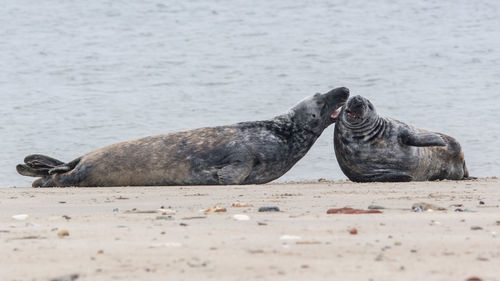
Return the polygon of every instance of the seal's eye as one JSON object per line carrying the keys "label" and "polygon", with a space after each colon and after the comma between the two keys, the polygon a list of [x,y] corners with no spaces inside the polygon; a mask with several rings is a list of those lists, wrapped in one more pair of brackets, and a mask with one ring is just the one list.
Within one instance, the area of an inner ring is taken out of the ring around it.
{"label": "seal's eye", "polygon": [[316,115],[314,114],[311,115],[313,116],[311,117],[316,118]]}

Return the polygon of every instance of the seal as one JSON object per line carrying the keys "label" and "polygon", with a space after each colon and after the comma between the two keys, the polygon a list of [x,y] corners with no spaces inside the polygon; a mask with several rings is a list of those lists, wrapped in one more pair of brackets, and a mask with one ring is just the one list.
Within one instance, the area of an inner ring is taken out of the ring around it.
{"label": "seal", "polygon": [[335,121],[340,107],[344,105],[349,95],[349,89],[340,87],[323,94],[316,94],[306,98],[294,106],[286,113],[268,120],[238,123],[233,125],[203,128],[146,137],[113,144],[89,153],[70,162],[66,163],[50,157],[38,154],[30,155],[24,159],[24,164],[17,165],[17,170],[20,175],[41,177],[33,182],[33,187],[98,186],[132,186],[203,185],[258,184],[267,183],[282,176],[298,161],[305,155],[325,129]]}
{"label": "seal", "polygon": [[386,182],[440,180],[448,179],[453,180],[459,180],[468,178],[469,174],[465,165],[464,154],[459,143],[453,138],[447,135],[416,128],[394,119],[380,117],[370,101],[360,96],[355,96],[350,99],[340,113],[334,129],[334,147],[337,160],[343,172],[351,181],[360,182]]}

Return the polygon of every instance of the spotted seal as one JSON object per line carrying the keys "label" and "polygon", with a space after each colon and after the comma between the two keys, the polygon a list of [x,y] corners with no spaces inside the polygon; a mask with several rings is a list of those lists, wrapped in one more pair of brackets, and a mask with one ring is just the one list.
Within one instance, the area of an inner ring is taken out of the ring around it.
{"label": "spotted seal", "polygon": [[244,122],[226,126],[203,128],[153,136],[113,144],[89,153],[70,162],[66,163],[50,157],[38,154],[26,156],[23,164],[16,165],[17,170],[20,175],[41,177],[33,182],[33,187],[76,186],[102,186],[199,185],[260,184],[266,183],[278,178],[284,174],[305,155],[325,129],[334,122],[339,112],[337,109],[344,105],[349,95],[349,89],[340,87],[323,94],[316,94],[306,98],[294,106],[286,113],[265,121]]}
{"label": "spotted seal", "polygon": [[416,128],[394,119],[380,117],[370,101],[360,96],[355,96],[350,99],[340,113],[334,129],[334,148],[339,165],[346,176],[351,180],[357,182],[375,182],[441,180],[445,179],[458,180],[470,177],[469,176],[464,159],[464,154],[459,143],[453,138],[444,134],[432,132]]}

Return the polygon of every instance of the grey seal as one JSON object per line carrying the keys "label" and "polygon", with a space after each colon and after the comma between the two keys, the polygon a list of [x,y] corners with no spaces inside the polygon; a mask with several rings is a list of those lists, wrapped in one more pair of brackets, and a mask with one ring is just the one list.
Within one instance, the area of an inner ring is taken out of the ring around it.
{"label": "grey seal", "polygon": [[23,164],[16,165],[17,171],[22,175],[41,178],[33,182],[34,187],[94,186],[207,185],[252,184],[263,184],[278,178],[284,174],[305,155],[325,129],[334,122],[339,112],[339,108],[344,105],[349,95],[349,89],[340,87],[323,94],[316,94],[306,98],[297,104],[284,114],[275,117],[269,120],[237,123],[232,125],[202,128],[146,137],[113,144],[89,153],[66,163],[50,157],[38,154],[26,156]]}
{"label": "grey seal", "polygon": [[416,128],[394,119],[380,117],[370,101],[360,96],[355,96],[350,99],[340,113],[334,129],[334,147],[337,160],[344,174],[351,180],[357,182],[370,182],[379,181],[384,182],[440,180],[448,179],[453,180],[459,180],[468,178],[469,174],[465,164],[464,154],[460,145],[455,139],[447,135]]}

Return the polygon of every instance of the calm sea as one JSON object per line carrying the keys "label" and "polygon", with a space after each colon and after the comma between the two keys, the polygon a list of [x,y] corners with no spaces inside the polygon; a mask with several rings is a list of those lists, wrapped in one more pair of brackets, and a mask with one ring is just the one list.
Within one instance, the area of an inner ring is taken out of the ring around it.
{"label": "calm sea", "polygon": [[[42,153],[67,161],[100,147],[127,139],[185,129],[235,123],[241,121],[267,119],[283,112],[307,95],[341,86],[350,87],[352,95],[359,94],[371,99],[381,115],[390,116],[422,128],[443,132],[455,137],[462,143],[471,174],[475,176],[498,176],[500,164],[500,0],[350,1],[187,1],[106,0],[84,1],[50,0],[3,0],[0,10],[0,187],[29,186],[32,178],[19,176],[14,168],[27,154]],[[345,178],[337,165],[332,144],[333,126],[330,126],[303,160],[278,181]]]}

